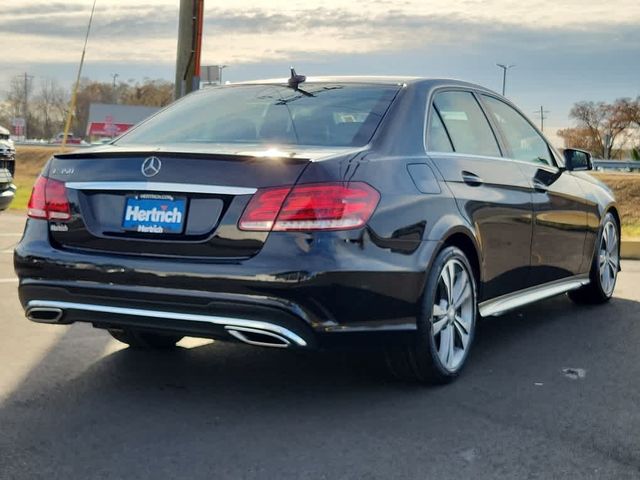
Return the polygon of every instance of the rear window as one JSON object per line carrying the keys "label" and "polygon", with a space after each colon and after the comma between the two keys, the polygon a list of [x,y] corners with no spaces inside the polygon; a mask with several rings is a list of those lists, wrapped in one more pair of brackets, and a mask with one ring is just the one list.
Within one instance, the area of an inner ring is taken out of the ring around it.
{"label": "rear window", "polygon": [[129,132],[116,141],[116,145],[149,145],[181,143],[207,144],[214,143],[307,145],[320,146],[361,146],[368,143],[400,87],[391,86],[352,84],[325,84],[312,83],[300,85],[304,93],[284,86],[274,85],[242,85],[205,90],[188,96]]}

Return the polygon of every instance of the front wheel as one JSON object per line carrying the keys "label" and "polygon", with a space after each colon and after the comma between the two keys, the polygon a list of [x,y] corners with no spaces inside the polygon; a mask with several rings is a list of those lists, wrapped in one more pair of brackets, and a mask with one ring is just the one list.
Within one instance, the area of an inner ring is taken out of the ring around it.
{"label": "front wheel", "polygon": [[386,353],[387,364],[392,374],[404,380],[418,381],[424,383],[447,383],[457,377],[466,362],[475,334],[477,311],[477,288],[474,274],[466,255],[457,247],[447,247],[439,253],[429,274],[421,306],[421,312],[417,321],[417,335],[413,342],[398,348],[388,349]]}
{"label": "front wheel", "polygon": [[615,218],[611,213],[607,213],[604,219],[591,267],[590,276],[590,283],[577,290],[569,292],[569,296],[574,302],[582,304],[600,304],[609,301],[613,294],[615,287],[620,266],[620,245],[618,224]]}

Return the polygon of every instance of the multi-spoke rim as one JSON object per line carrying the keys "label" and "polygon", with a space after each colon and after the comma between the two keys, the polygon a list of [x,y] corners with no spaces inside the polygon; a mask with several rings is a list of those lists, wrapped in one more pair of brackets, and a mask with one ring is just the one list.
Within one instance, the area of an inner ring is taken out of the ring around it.
{"label": "multi-spoke rim", "polygon": [[475,294],[470,275],[463,263],[456,259],[449,259],[440,273],[433,309],[431,324],[431,332],[440,362],[444,368],[450,371],[455,371],[464,361],[469,345],[475,322]]}
{"label": "multi-spoke rim", "polygon": [[615,287],[616,279],[619,267],[619,243],[617,229],[615,223],[611,221],[607,221],[604,226],[600,243],[598,262],[599,275],[601,287],[607,296],[611,295]]}

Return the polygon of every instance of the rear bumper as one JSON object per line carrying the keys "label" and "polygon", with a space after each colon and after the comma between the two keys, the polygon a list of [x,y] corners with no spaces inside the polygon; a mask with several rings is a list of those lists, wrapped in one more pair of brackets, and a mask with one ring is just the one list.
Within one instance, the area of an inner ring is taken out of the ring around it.
{"label": "rear bumper", "polygon": [[270,322],[225,316],[218,316],[205,313],[198,314],[181,312],[124,307],[87,303],[67,302],[56,300],[30,300],[25,307],[26,315],[30,320],[42,323],[68,324],[78,321],[90,322],[100,328],[114,328],[131,327],[176,333],[184,335],[229,339],[233,338],[250,344],[286,348],[306,348],[314,345],[314,339],[310,332],[303,332],[302,325],[298,322],[293,326],[283,326],[273,319]]}
{"label": "rear bumper", "polygon": [[2,191],[0,191],[0,210],[5,210],[10,204],[13,200],[15,196],[16,189],[15,185],[12,184],[9,188]]}
{"label": "rear bumper", "polygon": [[365,240],[358,246],[347,243],[336,237],[334,243],[314,252],[292,235],[271,235],[260,255],[238,263],[189,262],[176,259],[150,258],[100,254],[54,249],[48,241],[48,227],[46,221],[28,220],[24,237],[14,253],[15,268],[20,279],[19,290],[20,299],[25,310],[36,308],[59,308],[63,314],[54,323],[88,322],[102,328],[134,327],[228,340],[238,340],[239,327],[265,331],[285,338],[291,347],[314,347],[329,343],[340,334],[374,334],[390,340],[394,332],[415,332],[417,310],[427,271],[440,243],[425,241],[412,253],[400,253],[378,247]]}

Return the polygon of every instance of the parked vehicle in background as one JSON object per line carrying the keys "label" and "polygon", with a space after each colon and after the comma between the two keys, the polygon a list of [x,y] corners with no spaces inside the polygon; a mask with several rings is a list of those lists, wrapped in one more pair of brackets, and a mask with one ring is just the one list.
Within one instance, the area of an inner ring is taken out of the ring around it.
{"label": "parked vehicle in background", "polygon": [[[68,132],[66,144],[79,144],[83,143],[82,139],[78,137],[74,136],[74,135],[71,131],[69,134]],[[64,132],[60,132],[62,133],[57,134],[51,141],[52,144],[61,144],[64,138]]]}
{"label": "parked vehicle in background", "polygon": [[293,73],[290,79],[227,85],[190,94],[106,146],[53,156],[34,185],[25,233],[14,254],[21,302],[30,320],[53,324],[88,322],[133,347],[173,347],[185,334],[268,347],[302,349],[369,344],[383,347],[390,370],[399,377],[426,382],[447,382],[458,376],[468,358],[480,316],[493,316],[563,292],[579,303],[605,303],[612,297],[619,269],[620,221],[612,191],[586,173],[593,168],[588,152],[566,149],[563,157],[510,101],[488,89],[461,81],[390,77],[328,77],[308,80]]}
{"label": "parked vehicle in background", "polygon": [[1,126],[0,127],[0,158],[4,158],[8,157],[13,158],[15,157],[15,147],[14,143],[11,138],[9,130]]}
{"label": "parked vehicle in background", "polygon": [[10,130],[0,126],[0,210],[6,209],[14,198],[16,189],[13,183],[13,176],[15,173],[15,147],[13,142],[10,137]]}

